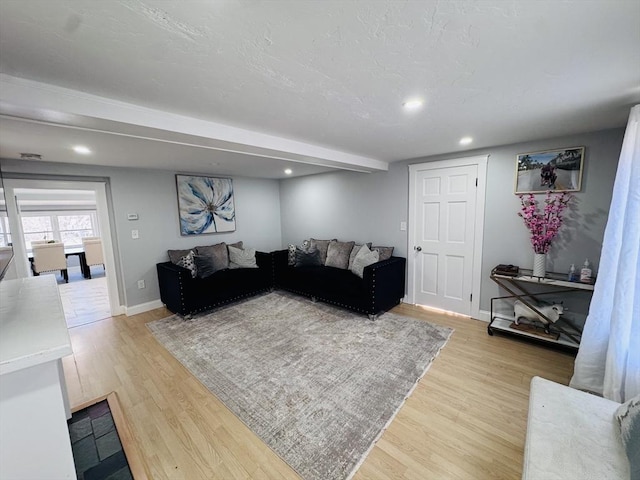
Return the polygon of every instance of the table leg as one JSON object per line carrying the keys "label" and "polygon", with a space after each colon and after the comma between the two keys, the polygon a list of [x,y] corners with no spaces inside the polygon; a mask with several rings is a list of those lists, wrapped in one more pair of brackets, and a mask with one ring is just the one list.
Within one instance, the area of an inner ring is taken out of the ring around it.
{"label": "table leg", "polygon": [[90,268],[87,264],[86,260],[86,256],[85,252],[81,252],[79,255],[80,265],[82,274],[85,279],[91,279],[91,275]]}

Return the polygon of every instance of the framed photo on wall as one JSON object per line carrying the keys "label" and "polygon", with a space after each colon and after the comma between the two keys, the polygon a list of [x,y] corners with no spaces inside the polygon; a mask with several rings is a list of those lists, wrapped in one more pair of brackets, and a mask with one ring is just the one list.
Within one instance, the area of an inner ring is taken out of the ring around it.
{"label": "framed photo on wall", "polygon": [[581,190],[581,186],[584,162],[584,147],[572,147],[560,149],[517,154],[515,188],[515,194],[532,193],[544,193],[548,191],[563,192],[575,192]]}
{"label": "framed photo on wall", "polygon": [[176,175],[180,230],[182,236],[235,231],[236,227],[233,184],[231,178],[222,178],[199,176]]}

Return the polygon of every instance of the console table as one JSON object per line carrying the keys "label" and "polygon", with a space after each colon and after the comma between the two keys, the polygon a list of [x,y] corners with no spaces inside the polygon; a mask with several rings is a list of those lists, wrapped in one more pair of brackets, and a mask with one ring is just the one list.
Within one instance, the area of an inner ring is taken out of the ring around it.
{"label": "console table", "polygon": [[[494,269],[491,273],[490,278],[511,295],[496,297],[491,298],[491,318],[488,328],[488,334],[492,335],[496,332],[505,333],[544,343],[553,344],[572,350],[578,350],[582,333],[582,328],[563,316],[557,323],[550,323],[551,331],[558,335],[557,339],[512,328],[513,319],[506,319],[494,314],[494,301],[508,299],[519,300],[536,313],[550,322],[549,318],[536,308],[538,301],[547,295],[571,292],[582,292],[590,295],[595,287],[591,284],[565,281],[566,275],[550,272],[543,278],[531,276],[532,270],[520,269],[519,276],[512,276],[497,274]],[[531,285],[541,287],[538,292],[532,292]]]}
{"label": "console table", "polygon": [[73,353],[56,281],[52,275],[0,281],[0,479],[75,479],[76,475],[67,423],[70,412],[61,358]]}

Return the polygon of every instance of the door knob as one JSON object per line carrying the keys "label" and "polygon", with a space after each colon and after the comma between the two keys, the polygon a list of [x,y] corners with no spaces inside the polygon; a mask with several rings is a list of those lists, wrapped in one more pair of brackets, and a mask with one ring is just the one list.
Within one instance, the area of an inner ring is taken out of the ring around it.
{"label": "door knob", "polygon": [[423,249],[419,246],[414,246],[414,251],[415,249],[418,253],[419,252]]}

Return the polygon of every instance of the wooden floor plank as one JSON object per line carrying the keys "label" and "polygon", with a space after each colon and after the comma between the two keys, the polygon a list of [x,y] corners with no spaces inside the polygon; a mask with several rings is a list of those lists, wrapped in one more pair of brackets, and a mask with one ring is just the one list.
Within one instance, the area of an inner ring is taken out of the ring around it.
{"label": "wooden floor plank", "polygon": [[[574,359],[572,355],[507,337],[486,335],[486,323],[433,312],[410,305],[400,305],[395,312],[454,328],[455,332],[355,475],[354,480],[472,479],[476,480],[519,479],[522,467],[530,379],[534,374],[565,384],[570,380]],[[119,316],[70,330],[74,354],[63,361],[71,405],[78,405],[115,390],[131,431],[131,442],[135,441],[153,479],[299,479],[298,475],[257,437],[156,341],[144,324],[171,314],[165,308],[130,317]]]}

